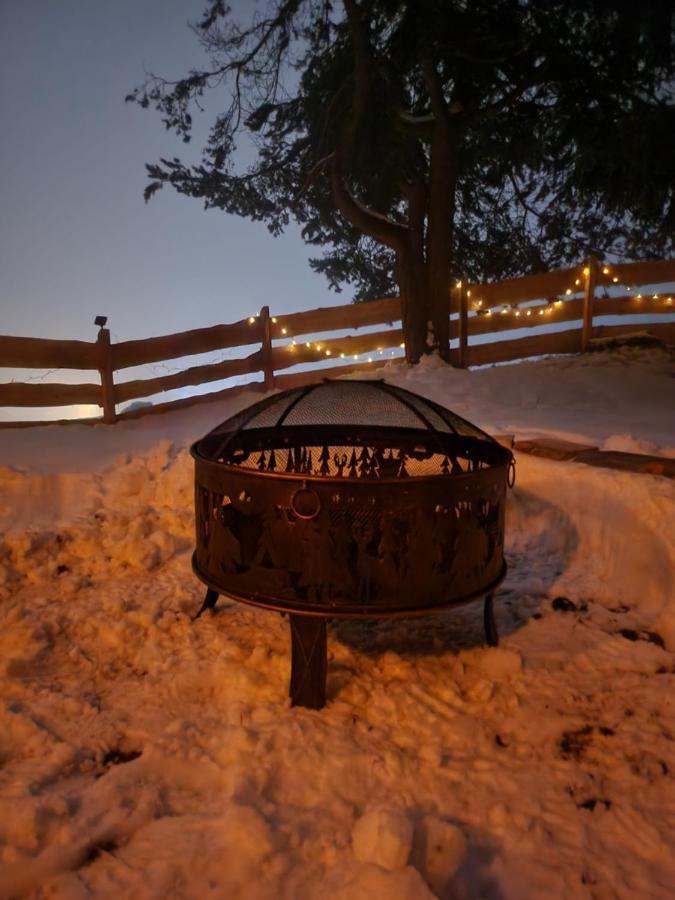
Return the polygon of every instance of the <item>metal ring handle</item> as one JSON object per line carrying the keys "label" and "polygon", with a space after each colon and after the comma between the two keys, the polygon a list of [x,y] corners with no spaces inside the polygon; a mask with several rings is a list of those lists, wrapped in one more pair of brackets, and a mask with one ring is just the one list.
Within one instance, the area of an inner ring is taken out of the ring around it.
{"label": "metal ring handle", "polygon": [[295,490],[291,496],[290,501],[290,507],[293,512],[299,519],[306,520],[312,520],[318,515],[321,509],[321,502],[317,492],[304,486]]}
{"label": "metal ring handle", "polygon": [[507,486],[512,489],[515,484],[516,476],[516,469],[515,460],[512,456],[508,466],[507,477]]}

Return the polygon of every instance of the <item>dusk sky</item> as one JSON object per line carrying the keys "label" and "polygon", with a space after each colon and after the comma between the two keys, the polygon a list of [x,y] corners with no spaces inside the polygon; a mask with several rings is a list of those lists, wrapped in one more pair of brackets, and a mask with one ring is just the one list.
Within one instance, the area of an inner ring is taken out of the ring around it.
{"label": "dusk sky", "polygon": [[205,212],[199,201],[164,190],[144,204],[145,163],[176,154],[195,159],[201,148],[198,141],[186,146],[165,130],[157,113],[124,102],[125,95],[142,82],[146,70],[177,78],[203,59],[197,39],[187,25],[203,12],[203,0],[122,0],[88,3],[81,0],[2,0],[0,7],[0,104],[3,135],[0,147],[2,214],[0,221],[0,333],[41,337],[95,339],[94,315],[107,314],[113,340],[135,338],[236,320],[268,304],[274,314],[349,301],[348,292],[338,296],[329,291],[325,279],[308,269],[308,253],[295,229],[275,240],[263,225],[215,211]]}

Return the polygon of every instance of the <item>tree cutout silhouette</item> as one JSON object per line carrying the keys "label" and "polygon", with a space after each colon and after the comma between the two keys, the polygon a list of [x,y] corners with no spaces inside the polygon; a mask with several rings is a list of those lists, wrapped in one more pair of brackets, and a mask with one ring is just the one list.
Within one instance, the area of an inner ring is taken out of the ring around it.
{"label": "tree cutout silhouette", "polygon": [[319,471],[321,475],[328,475],[330,471],[329,460],[330,462],[330,455],[328,447],[325,444],[319,457],[320,464],[321,463]]}
{"label": "tree cutout silhouette", "polygon": [[358,465],[355,448],[353,448],[349,464],[349,478],[358,478]]}

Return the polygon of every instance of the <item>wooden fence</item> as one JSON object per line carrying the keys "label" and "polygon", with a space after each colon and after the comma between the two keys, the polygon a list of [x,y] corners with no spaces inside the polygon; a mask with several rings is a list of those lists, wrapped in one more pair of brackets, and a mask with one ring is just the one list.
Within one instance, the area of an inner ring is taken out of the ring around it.
{"label": "wooden fence", "polygon": [[[285,388],[324,377],[326,369],[277,374],[297,365],[332,360],[341,362],[329,370],[332,377],[366,367],[392,357],[403,344],[402,329],[390,327],[400,321],[400,301],[397,296],[364,303],[322,308],[272,317],[266,305],[257,316],[232,323],[140,340],[111,343],[109,329],[101,328],[96,342],[73,341],[0,336],[0,367],[98,370],[100,383],[65,384],[12,382],[0,384],[0,407],[36,407],[94,404],[102,407],[104,422],[115,422],[119,404],[167,391],[239,376],[261,374],[263,378],[250,384],[260,389]],[[669,291],[653,292],[653,286],[675,282],[675,260],[630,263],[607,266],[591,258],[577,268],[564,269],[488,284],[456,284],[449,292],[451,360],[457,366],[474,366],[548,354],[576,353],[587,349],[591,341],[645,328],[631,324],[597,324],[598,317],[650,314],[649,331],[666,343],[675,344],[675,321],[659,322],[659,316],[675,312],[675,300]],[[175,373],[129,381],[115,381],[115,373],[128,368],[202,353],[253,346],[257,348],[244,357],[191,367]],[[318,340],[317,334],[379,325],[390,325],[384,330]],[[541,325],[575,323],[570,330],[542,331]],[[153,411],[192,402],[200,397],[152,406]],[[501,339],[500,333],[525,328],[512,339]],[[650,285],[650,294],[641,288]]]}

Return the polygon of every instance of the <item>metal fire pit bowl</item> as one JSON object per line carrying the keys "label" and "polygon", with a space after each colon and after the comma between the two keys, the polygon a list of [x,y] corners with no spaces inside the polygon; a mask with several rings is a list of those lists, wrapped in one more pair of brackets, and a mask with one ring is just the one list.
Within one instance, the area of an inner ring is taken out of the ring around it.
{"label": "metal fire pit bowl", "polygon": [[483,431],[434,402],[383,381],[329,380],[275,394],[229,418],[190,448],[196,463],[196,549],[193,556],[193,571],[209,588],[199,614],[214,607],[220,593],[244,602],[289,614],[292,640],[291,703],[320,709],[325,703],[327,617],[418,616],[485,596],[484,619],[487,644],[497,644],[492,605],[493,593],[506,573],[503,551],[506,488],[514,473],[513,455]]}

